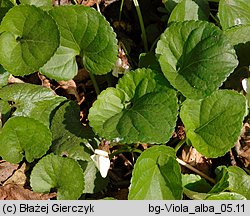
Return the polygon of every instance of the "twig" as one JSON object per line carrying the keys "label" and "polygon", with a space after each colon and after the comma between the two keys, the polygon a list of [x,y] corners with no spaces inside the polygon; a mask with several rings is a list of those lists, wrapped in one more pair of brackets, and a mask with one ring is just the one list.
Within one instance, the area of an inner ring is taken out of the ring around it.
{"label": "twig", "polygon": [[193,167],[185,162],[178,158],[176,158],[177,162],[182,165],[196,173],[209,181],[214,184],[217,182],[212,178],[211,178],[197,169]]}

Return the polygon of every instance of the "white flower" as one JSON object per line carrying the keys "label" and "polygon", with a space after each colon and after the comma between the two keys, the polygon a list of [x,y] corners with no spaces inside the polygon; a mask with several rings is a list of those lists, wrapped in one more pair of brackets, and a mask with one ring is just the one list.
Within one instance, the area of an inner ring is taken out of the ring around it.
{"label": "white flower", "polygon": [[90,156],[91,158],[94,162],[96,166],[100,172],[101,175],[104,179],[107,175],[108,171],[110,167],[110,162],[109,157],[107,152],[99,149],[95,149],[94,153],[95,154]]}

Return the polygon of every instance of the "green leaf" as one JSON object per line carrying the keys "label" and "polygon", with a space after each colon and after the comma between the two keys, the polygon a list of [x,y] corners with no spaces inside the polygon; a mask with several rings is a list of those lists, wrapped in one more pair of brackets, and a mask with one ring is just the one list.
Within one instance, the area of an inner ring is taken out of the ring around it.
{"label": "green leaf", "polygon": [[118,200],[112,197],[106,197],[100,200]]}
{"label": "green leaf", "polygon": [[150,143],[164,143],[168,141],[174,130],[176,123],[178,108],[176,93],[174,90],[167,87],[168,84],[162,75],[150,69],[137,69],[126,74],[120,79],[116,87],[117,88],[109,88],[100,94],[90,110],[88,118],[91,126],[97,134],[107,139],[112,139],[119,138],[120,142],[129,143],[143,142]]}
{"label": "green leaf", "polygon": [[156,71],[161,71],[161,68],[157,58],[156,59],[155,53],[151,52],[147,53],[141,53],[139,57],[139,61],[138,68],[149,68]]}
{"label": "green leaf", "polygon": [[231,166],[227,168],[229,176],[229,185],[228,189],[229,191],[238,193],[242,195],[248,199],[249,201],[250,199],[250,192],[249,194],[250,188],[250,176],[242,169],[238,167],[234,166]]}
{"label": "green leaf", "polygon": [[162,33],[161,26],[159,23],[151,23],[153,24],[149,24],[146,28],[145,30],[146,32],[147,40],[149,44],[154,44],[157,40],[158,42],[159,37],[161,34]]}
{"label": "green leaf", "polygon": [[220,192],[222,193],[210,195],[206,197],[206,200],[246,200],[246,197],[243,196],[237,193],[227,192]]}
{"label": "green leaf", "polygon": [[226,36],[228,37],[231,43],[234,47],[239,60],[239,67],[245,66],[249,66],[250,64],[250,59],[248,54],[250,49],[250,33],[249,35],[250,29],[250,24],[246,25],[242,25],[233,27],[225,31]]}
{"label": "green leaf", "polygon": [[0,132],[0,154],[3,158],[9,162],[14,163],[19,163],[23,158],[23,154],[25,151],[25,157],[28,162],[32,162],[33,160],[41,157],[47,152],[49,148],[52,143],[52,137],[51,133],[48,128],[38,121],[27,117],[13,117],[8,120]]}
{"label": "green leaf", "polygon": [[247,25],[243,25],[235,26],[231,28],[226,30],[225,32],[227,37],[229,38],[232,45],[236,46],[242,43],[244,43],[244,44],[250,41],[250,37],[248,33],[249,33],[250,29],[250,24],[245,24]]}
{"label": "green leaf", "polygon": [[181,22],[173,23],[162,35],[160,40],[157,45],[156,52],[159,56],[159,60],[163,73],[172,85],[185,96],[191,99],[198,99],[206,97],[219,88],[225,80],[234,70],[238,65],[237,57],[233,48],[226,37],[220,29],[213,24],[203,21],[187,21]]}
{"label": "green leaf", "polygon": [[218,15],[220,22],[221,25],[224,30],[234,26],[239,25],[250,24],[250,5],[248,1],[244,0],[229,0],[231,1],[225,0],[220,0],[219,4]]}
{"label": "green leaf", "polygon": [[57,23],[59,28],[61,39],[60,47],[50,61],[45,66],[41,68],[41,72],[51,78],[58,80],[68,80],[73,78],[77,73],[77,64],[75,58],[77,55],[81,57],[83,64],[87,70],[94,74],[106,74],[114,67],[117,57],[117,41],[113,30],[101,14],[92,8],[78,5],[79,6],[66,6],[54,7],[50,12]]}
{"label": "green leaf", "polygon": [[250,66],[250,58],[248,54],[250,49],[250,36],[249,32],[250,30],[250,26],[249,24],[247,25],[240,25],[232,27],[231,28],[226,30],[225,33],[228,38],[236,51],[237,56],[239,61],[239,65],[238,66],[233,73],[229,76],[227,80],[224,84],[223,86],[228,89],[234,89],[238,91],[242,89],[242,85],[241,84],[242,78],[250,76],[249,75],[249,71],[248,67]]}
{"label": "green leaf", "polygon": [[108,182],[108,178],[102,178],[99,171],[96,167],[96,166],[92,160],[88,161],[79,161],[84,173],[84,177],[85,187],[83,193],[97,193],[105,189],[106,189],[107,186],[109,181]]}
{"label": "green leaf", "polygon": [[78,69],[75,57],[80,53],[75,50],[67,47],[61,46],[60,46],[53,57],[41,68],[40,69],[41,72],[47,76],[52,79],[58,80],[69,80],[73,78],[77,73]]}
{"label": "green leaf", "polygon": [[73,200],[78,199],[81,195],[84,189],[84,183],[83,172],[79,164],[75,160],[54,155],[50,154],[43,158],[37,163],[32,171],[31,176],[31,184],[33,191],[38,192],[47,193],[51,191],[51,189],[57,189],[57,200]]}
{"label": "green leaf", "polygon": [[188,174],[184,174],[186,175],[182,175],[182,183],[183,187],[184,187],[192,191],[203,193],[208,193],[206,192],[210,191],[211,187],[209,183],[207,183],[207,181],[199,176],[200,175]]}
{"label": "green leaf", "polygon": [[80,109],[77,103],[71,101],[67,101],[59,106],[55,112],[52,117],[51,126],[51,130],[53,138],[53,144],[52,149],[56,154],[61,155],[65,155],[76,160],[91,160],[89,155],[93,153],[85,146],[90,142],[92,145],[94,142],[94,133],[89,129],[91,128],[84,127],[80,121]]}
{"label": "green leaf", "polygon": [[25,4],[31,5],[35,5],[37,7],[41,7],[43,9],[48,10],[52,8],[52,0],[20,0],[20,3]]}
{"label": "green leaf", "polygon": [[0,62],[6,70],[12,74],[21,76],[23,75],[30,74],[36,71],[46,63],[53,55],[59,45],[59,32],[55,22],[51,16],[41,9],[28,5],[22,5],[16,6],[9,10],[2,21],[0,28]]}
{"label": "green leaf", "polygon": [[202,193],[190,190],[186,188],[184,188],[183,191],[186,196],[190,199],[195,200],[203,200],[209,195],[206,193]]}
{"label": "green leaf", "polygon": [[49,127],[50,121],[50,113],[63,101],[67,99],[55,95],[55,93],[51,90],[41,86],[25,83],[22,84],[14,84],[6,86],[0,89],[0,97],[2,100],[15,102],[14,106],[16,109],[13,115],[16,116],[27,116],[38,120]]}
{"label": "green leaf", "polygon": [[217,182],[212,189],[210,185],[203,179],[200,176],[191,174],[182,175],[182,183],[184,188],[184,192],[186,196],[187,196],[191,199],[206,200],[227,200],[225,199],[232,200],[245,200],[246,198],[238,193],[224,192],[223,191],[228,189],[229,183],[229,174],[228,169],[224,166],[222,166],[217,168],[218,173],[216,177],[217,178]]}
{"label": "green leaf", "polygon": [[0,64],[0,87],[2,87],[8,84],[8,79],[10,75]]}
{"label": "green leaf", "polygon": [[208,1],[206,0],[182,0],[181,2],[177,4],[177,5],[173,10],[169,18],[168,23],[176,22],[180,21],[193,20],[208,20],[209,16],[209,8]]}
{"label": "green leaf", "polygon": [[228,172],[226,168],[227,167],[222,166],[220,167],[219,167],[215,170],[219,173],[216,176],[217,183],[216,181],[216,183],[213,187],[209,192],[210,194],[215,193],[223,192],[223,191],[227,189],[229,185],[229,180],[228,182],[229,176]]}
{"label": "green leaf", "polygon": [[187,139],[191,141],[192,145],[202,154],[207,157],[217,157],[222,156],[233,147],[238,138],[240,134],[243,120],[246,113],[246,101],[244,96],[234,91],[228,90],[218,90],[208,97],[202,100],[192,100],[188,99],[184,102],[180,112],[180,116],[185,126],[186,133]]}
{"label": "green leaf", "polygon": [[14,6],[12,2],[8,0],[0,0],[0,23],[2,19],[9,10],[10,9]]}
{"label": "green leaf", "polygon": [[128,199],[131,200],[165,200],[174,199],[174,200],[182,198],[182,184],[180,168],[179,164],[176,160],[175,151],[171,148],[167,146],[162,145],[152,147],[146,150],[141,154],[137,160],[133,171]]}
{"label": "green leaf", "polygon": [[184,174],[186,175],[182,175],[182,179],[183,191],[186,196],[190,199],[195,200],[202,200],[206,198],[207,197],[207,193],[211,188],[211,186],[207,183],[205,179],[201,178],[199,175],[189,174]]}
{"label": "green leaf", "polygon": [[[218,198],[217,196],[211,197],[214,199],[220,198],[220,196],[224,197],[225,195],[225,198],[232,196],[232,199],[250,199],[249,193],[250,187],[250,176],[246,174],[246,172],[240,168],[235,166],[225,167],[227,166],[219,166],[221,167],[217,167],[216,171],[218,172],[217,177],[218,181],[216,184],[209,193],[211,194],[221,192],[225,190],[229,190],[231,192],[235,192],[233,193],[222,193],[218,194]],[[219,195],[222,194],[224,195]]]}

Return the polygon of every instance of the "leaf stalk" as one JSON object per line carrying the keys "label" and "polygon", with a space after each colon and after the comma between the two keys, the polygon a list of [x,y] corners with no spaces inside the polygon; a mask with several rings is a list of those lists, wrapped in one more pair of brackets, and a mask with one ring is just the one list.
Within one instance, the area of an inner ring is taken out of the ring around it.
{"label": "leaf stalk", "polygon": [[175,148],[175,149],[176,154],[181,147],[186,141],[186,138],[183,139],[177,144]]}
{"label": "leaf stalk", "polygon": [[90,77],[95,89],[96,94],[99,95],[100,93],[100,89],[97,83],[94,75],[90,72],[89,73]]}
{"label": "leaf stalk", "polygon": [[148,48],[147,39],[146,33],[143,20],[141,12],[138,1],[137,0],[133,0],[134,4],[136,8],[137,13],[140,25],[142,33],[142,38],[144,46],[145,52],[148,52]]}

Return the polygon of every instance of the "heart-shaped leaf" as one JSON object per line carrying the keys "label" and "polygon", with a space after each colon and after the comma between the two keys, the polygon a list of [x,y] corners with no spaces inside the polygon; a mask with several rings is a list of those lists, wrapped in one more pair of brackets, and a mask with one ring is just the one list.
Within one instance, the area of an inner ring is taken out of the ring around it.
{"label": "heart-shaped leaf", "polygon": [[160,40],[157,45],[156,53],[159,54],[159,60],[163,73],[172,85],[185,96],[191,99],[198,99],[206,97],[219,88],[225,80],[234,70],[238,65],[237,57],[233,48],[226,37],[220,29],[211,23],[203,21],[187,21],[183,22],[173,23],[162,35]]}
{"label": "heart-shaped leaf", "polygon": [[12,101],[16,104],[13,105],[16,109],[13,115],[16,116],[27,116],[38,120],[49,127],[50,121],[50,114],[61,102],[65,100],[65,98],[57,96],[55,94],[53,91],[47,88],[41,86],[25,83],[21,84],[14,84],[6,86],[0,89],[0,99],[7,101]]}
{"label": "heart-shaped leaf", "polygon": [[35,72],[47,62],[55,52],[59,44],[59,32],[56,24],[52,17],[46,12],[34,6],[26,5],[21,5],[19,6],[15,6],[9,10],[2,21],[0,28],[0,62],[7,71],[15,75],[26,75]]}
{"label": "heart-shaped leaf", "polygon": [[233,147],[238,138],[240,134],[243,120],[246,113],[246,101],[243,95],[236,93],[238,92],[227,90],[218,90],[208,97],[202,100],[193,100],[187,99],[183,104],[180,114],[182,120],[185,126],[186,133],[187,139],[191,141],[192,145],[202,154],[207,157],[217,157],[222,156]]}
{"label": "heart-shaped leaf", "polygon": [[178,3],[171,13],[168,22],[169,23],[180,21],[191,20],[208,20],[209,14],[209,8],[208,1],[206,0],[182,0],[182,1]]}
{"label": "heart-shaped leaf", "polygon": [[4,126],[0,132],[0,155],[6,160],[12,163],[19,163],[23,158],[23,152],[25,152],[25,157],[28,162],[32,162],[33,160],[41,157],[47,152],[49,148],[52,143],[52,137],[51,133],[48,128],[38,121],[27,117],[13,117],[8,120],[4,125]]}
{"label": "heart-shaped leaf", "polygon": [[227,29],[233,26],[245,24],[250,24],[250,5],[248,1],[244,0],[229,0],[231,1],[225,0],[220,0],[219,5],[218,15],[220,22],[221,25],[223,29]]}
{"label": "heart-shaped leaf", "polygon": [[137,160],[133,171],[130,188],[128,199],[133,200],[157,200],[182,199],[182,183],[181,176],[180,167],[175,157],[175,152],[171,147],[163,146],[155,146],[150,148],[143,152]]}
{"label": "heart-shaped leaf", "polygon": [[79,164],[75,160],[54,155],[50,154],[43,158],[37,163],[32,171],[31,176],[31,183],[32,189],[36,192],[48,193],[52,189],[57,189],[57,199],[62,200],[73,200],[79,198],[83,192],[84,188],[84,181],[83,172]]}
{"label": "heart-shaped leaf", "polygon": [[[80,121],[80,109],[76,102],[71,101],[67,101],[59,106],[56,110],[52,118],[50,129],[51,129],[53,140],[53,144],[52,149],[56,154],[61,155],[65,155],[76,160],[81,160],[90,161],[90,154],[94,153],[88,148],[85,146],[90,142],[93,146],[94,142],[94,134],[89,127],[84,127]],[[94,148],[98,146],[95,145]]]}
{"label": "heart-shaped leaf", "polygon": [[60,47],[52,58],[45,66],[41,68],[41,72],[51,78],[58,80],[68,80],[73,78],[77,73],[77,64],[75,58],[77,55],[81,56],[84,65],[87,70],[94,74],[107,74],[113,67],[117,58],[117,42],[114,32],[107,21],[106,21],[102,15],[92,8],[78,5],[79,6],[62,6],[53,8],[50,13],[57,23],[59,28],[61,39]]}
{"label": "heart-shaped leaf", "polygon": [[99,135],[108,139],[112,139],[119,138],[120,142],[129,143],[141,142],[152,143],[163,143],[168,141],[174,130],[176,123],[178,109],[176,93],[174,90],[167,87],[168,84],[162,75],[150,69],[137,69],[126,74],[120,79],[116,87],[117,88],[109,88],[100,94],[90,110],[88,118],[91,126]]}

